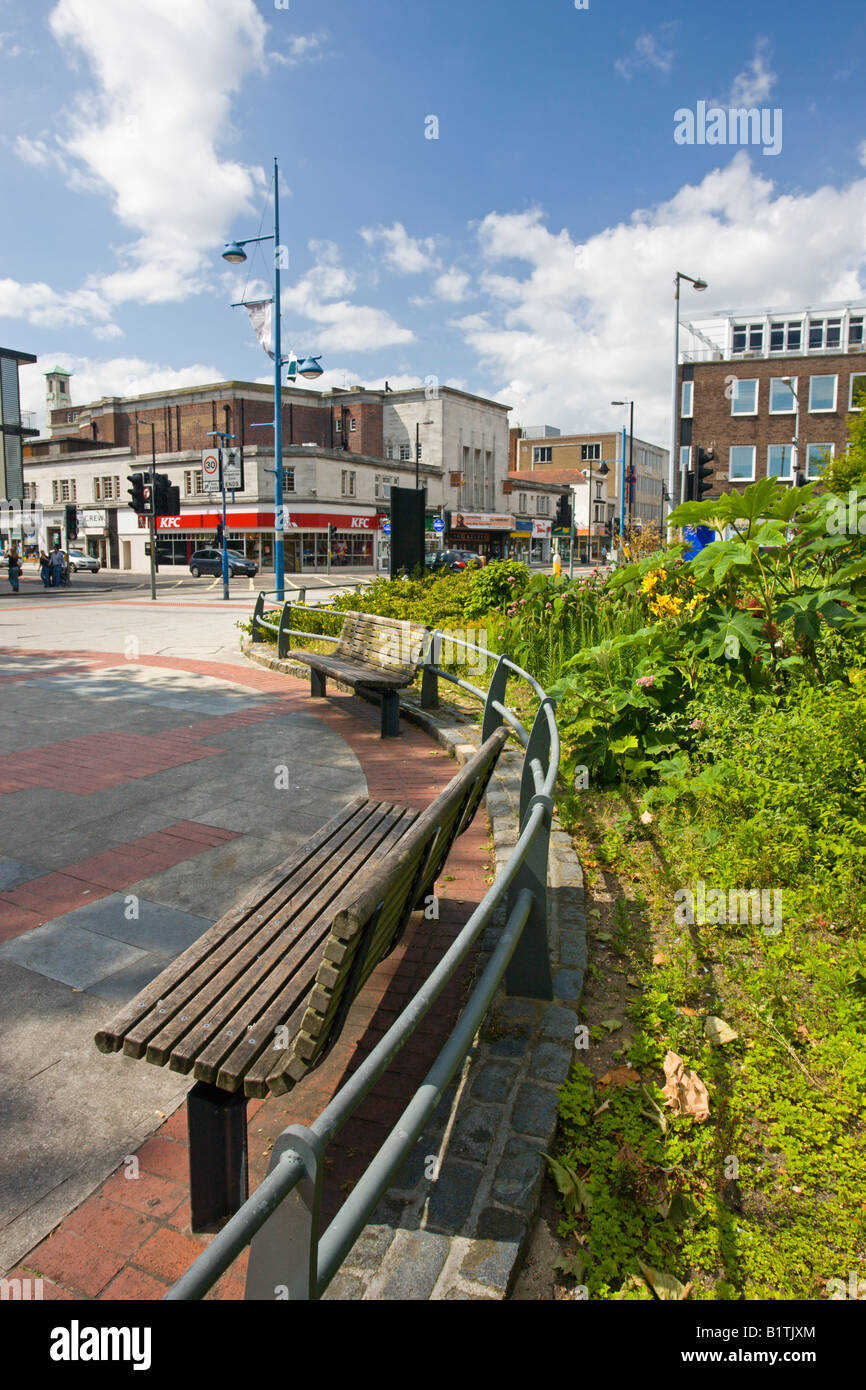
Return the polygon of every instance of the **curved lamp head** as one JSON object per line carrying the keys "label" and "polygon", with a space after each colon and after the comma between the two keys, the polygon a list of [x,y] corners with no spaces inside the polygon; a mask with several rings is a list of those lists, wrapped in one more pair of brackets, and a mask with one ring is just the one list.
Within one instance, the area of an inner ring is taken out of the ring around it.
{"label": "curved lamp head", "polygon": [[223,258],[228,262],[234,264],[242,263],[246,261],[247,257],[242,245],[238,241],[234,241],[227,244],[222,254]]}
{"label": "curved lamp head", "polygon": [[610,471],[607,464],[604,462],[602,462],[596,472],[601,476],[607,475]]}
{"label": "curved lamp head", "polygon": [[708,283],[700,278],[699,278],[693,281],[693,288],[698,291],[705,291],[708,287]]}
{"label": "curved lamp head", "polygon": [[309,357],[298,364],[298,373],[305,379],[312,380],[318,378],[323,374],[323,370],[320,365],[320,358]]}

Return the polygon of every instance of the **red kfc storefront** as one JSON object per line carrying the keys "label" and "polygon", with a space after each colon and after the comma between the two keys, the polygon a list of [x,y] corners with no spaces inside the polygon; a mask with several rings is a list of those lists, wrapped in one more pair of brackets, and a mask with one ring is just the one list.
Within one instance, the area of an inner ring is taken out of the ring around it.
{"label": "red kfc storefront", "polygon": [[[330,568],[373,568],[377,533],[387,518],[374,512],[322,511],[284,508],[284,561],[286,573],[298,573],[326,570],[330,561]],[[205,512],[183,511],[179,516],[157,518],[157,555],[160,565],[188,566],[195,550],[218,544],[221,510]],[[258,564],[260,570],[274,570],[274,510],[244,510],[228,508],[226,520],[227,545]],[[148,519],[139,515],[138,528],[147,529]],[[328,533],[331,526],[336,528],[336,534]]]}

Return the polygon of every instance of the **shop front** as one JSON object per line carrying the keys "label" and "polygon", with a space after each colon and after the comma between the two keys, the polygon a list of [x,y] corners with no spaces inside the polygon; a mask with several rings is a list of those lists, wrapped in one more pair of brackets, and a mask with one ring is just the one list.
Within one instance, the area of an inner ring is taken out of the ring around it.
{"label": "shop front", "polygon": [[[368,513],[320,512],[293,509],[285,514],[284,556],[286,572],[304,573],[346,569],[375,570],[377,545],[382,525],[388,518],[375,512]],[[335,527],[335,534],[331,534],[330,527]]]}
{"label": "shop front", "polygon": [[451,520],[451,529],[446,533],[445,548],[470,550],[490,560],[506,558],[508,545],[514,522],[510,515],[505,514],[453,512]]}

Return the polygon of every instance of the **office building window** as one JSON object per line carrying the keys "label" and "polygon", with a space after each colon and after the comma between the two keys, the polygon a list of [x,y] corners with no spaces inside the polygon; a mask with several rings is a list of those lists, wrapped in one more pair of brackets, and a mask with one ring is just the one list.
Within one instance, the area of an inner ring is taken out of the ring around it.
{"label": "office building window", "polygon": [[392,443],[388,443],[386,451],[386,458],[389,460],[393,460],[395,455],[394,454],[394,446]]}
{"label": "office building window", "polygon": [[549,496],[543,496],[539,495],[536,499],[536,512],[540,515],[549,515],[549,506],[550,500]]}
{"label": "office building window", "polygon": [[830,443],[814,443],[806,445],[806,475],[808,480],[814,480],[820,477],[822,471],[832,458],[834,453],[834,445]]}
{"label": "office building window", "polygon": [[533,464],[542,463],[547,463],[552,462],[552,446],[534,446],[532,452],[533,460]]}
{"label": "office building window", "polygon": [[356,494],[356,472],[342,469],[341,486],[341,496],[354,497]]}
{"label": "office building window", "polygon": [[809,320],[808,345],[810,350],[837,349],[841,346],[841,317],[825,318]]}
{"label": "office building window", "polygon": [[773,378],[770,383],[770,392],[769,413],[774,414],[794,414],[796,409],[796,399],[797,379]]}
{"label": "office building window", "polygon": [[767,477],[779,477],[782,480],[790,480],[792,475],[791,471],[793,450],[793,445],[769,445],[767,456]]}
{"label": "office building window", "polygon": [[836,403],[837,375],[832,375],[810,377],[809,398],[809,412],[835,411]]}
{"label": "office building window", "polygon": [[203,476],[201,470],[186,470],[183,475],[184,481],[184,496],[196,496],[203,493]]}
{"label": "office building window", "polygon": [[736,416],[758,414],[759,384],[758,379],[736,379],[730,382],[731,394],[731,415]]}
{"label": "office building window", "polygon": [[518,493],[518,513],[527,513],[527,494],[523,493]]}
{"label": "office building window", "polygon": [[853,316],[849,319],[848,336],[848,347],[862,347],[864,339],[863,335],[864,319],[862,315],[857,316]]}
{"label": "office building window", "polygon": [[733,338],[732,349],[733,353],[742,353],[746,351],[762,351],[764,328],[763,323],[753,323],[751,324],[735,324],[733,331]]}
{"label": "office building window", "polygon": [[356,430],[356,421],[354,417],[350,417],[350,423],[349,427],[351,432]]}
{"label": "office building window", "polygon": [[681,446],[679,452],[679,463],[681,471],[688,471],[691,463],[691,446]]}
{"label": "office building window", "polygon": [[802,323],[799,319],[791,321],[779,321],[771,323],[770,338],[770,352],[800,352],[802,340]]}
{"label": "office building window", "polygon": [[588,443],[581,445],[581,460],[584,462],[593,461],[597,461],[601,459],[601,443]]}
{"label": "office building window", "polygon": [[295,471],[294,467],[289,468],[283,467],[283,488],[284,492],[290,492],[294,493],[296,491],[295,478]]}
{"label": "office building window", "polygon": [[52,495],[54,503],[61,502],[74,502],[77,500],[76,493],[76,480],[72,479],[55,479],[52,483]]}
{"label": "office building window", "polygon": [[400,449],[399,456],[401,461],[411,461],[411,446],[408,442],[400,445]]}
{"label": "office building window", "polygon": [[681,416],[684,418],[691,418],[693,414],[693,395],[694,381],[685,381],[682,383],[681,406]]}
{"label": "office building window", "polygon": [[755,470],[755,446],[738,445],[729,447],[729,479],[733,481],[753,481]]}
{"label": "office building window", "polygon": [[862,410],[866,404],[866,373],[856,373],[851,375],[850,379],[849,396],[849,408],[852,410]]}

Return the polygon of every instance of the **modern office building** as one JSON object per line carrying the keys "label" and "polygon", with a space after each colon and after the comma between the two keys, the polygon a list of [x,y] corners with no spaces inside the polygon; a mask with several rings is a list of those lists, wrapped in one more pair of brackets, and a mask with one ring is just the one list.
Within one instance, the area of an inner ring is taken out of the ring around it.
{"label": "modern office building", "polygon": [[[38,360],[34,355],[11,349],[0,348],[0,500],[8,504],[22,502],[25,497],[23,469],[24,441],[39,434],[33,415],[21,411],[18,373],[20,364],[33,364]],[[22,546],[26,544],[31,533],[28,529],[29,523],[20,510],[7,506],[3,508],[0,530],[4,547],[14,540]]]}
{"label": "modern office building", "polygon": [[[613,506],[613,515],[619,516],[623,473],[623,431],[562,435],[549,426],[511,429],[511,469],[517,473],[530,470],[539,477],[567,483],[589,480],[590,468],[595,475],[604,463],[608,471],[600,493],[598,477],[594,477],[594,498],[591,518],[588,493],[584,507],[578,497],[580,524],[588,527],[606,524],[608,509]],[[666,477],[669,453],[661,447],[636,437],[631,441],[635,476],[633,488],[625,488],[625,517],[640,527],[649,524],[662,525],[663,485]],[[629,441],[626,435],[626,465],[629,461]]]}
{"label": "modern office building", "polygon": [[818,480],[825,459],[846,449],[848,415],[862,408],[866,390],[865,302],[861,301],[794,309],[725,313],[681,325],[679,455],[681,476],[695,461],[698,449],[714,449],[712,496],[769,476],[794,484],[799,473],[803,480]]}

